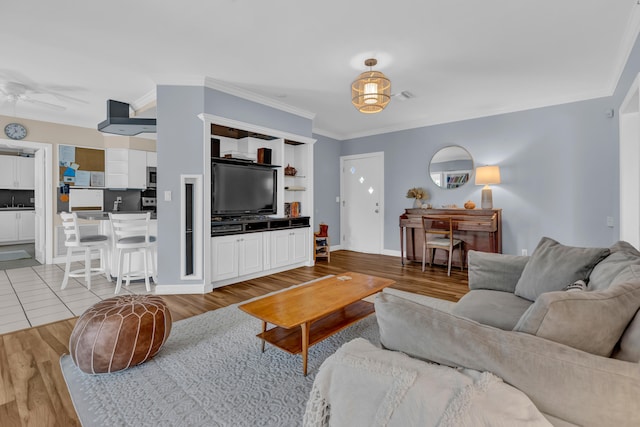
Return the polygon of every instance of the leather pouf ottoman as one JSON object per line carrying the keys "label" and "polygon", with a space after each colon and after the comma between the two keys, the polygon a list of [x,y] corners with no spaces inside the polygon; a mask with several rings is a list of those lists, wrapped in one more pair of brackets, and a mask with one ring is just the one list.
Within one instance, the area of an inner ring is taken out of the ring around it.
{"label": "leather pouf ottoman", "polygon": [[110,298],[97,303],[82,314],[76,323],[70,338],[69,349],[74,363],[84,372],[92,374],[117,372],[142,363],[153,357],[160,349],[170,334],[172,323],[170,312],[161,297],[150,295],[130,295]]}

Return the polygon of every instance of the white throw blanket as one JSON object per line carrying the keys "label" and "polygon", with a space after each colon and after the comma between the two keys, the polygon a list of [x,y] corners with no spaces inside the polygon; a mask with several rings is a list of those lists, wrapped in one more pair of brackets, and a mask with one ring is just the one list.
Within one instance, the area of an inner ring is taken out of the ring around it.
{"label": "white throw blanket", "polygon": [[337,426],[362,427],[385,426],[510,426],[552,426],[524,393],[504,383],[501,379],[490,373],[464,369],[455,369],[413,359],[402,353],[379,349],[364,339],[358,338],[343,346],[323,363],[315,379],[304,417],[303,427]]}

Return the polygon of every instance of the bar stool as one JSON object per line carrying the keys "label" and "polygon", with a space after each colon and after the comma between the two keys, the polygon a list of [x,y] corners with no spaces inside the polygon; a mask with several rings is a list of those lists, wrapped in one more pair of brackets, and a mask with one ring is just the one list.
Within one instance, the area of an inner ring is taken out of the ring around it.
{"label": "bar stool", "polygon": [[[91,287],[91,276],[100,274],[104,274],[110,280],[104,265],[105,252],[108,248],[108,237],[104,235],[88,235],[82,236],[80,233],[76,213],[61,212],[60,215],[62,219],[63,228],[65,235],[65,245],[67,249],[65,272],[62,284],[60,289],[65,289],[68,283],[69,277],[85,277],[85,281],[89,290]],[[70,271],[72,252],[84,251],[85,255],[85,267],[81,269]],[[100,251],[100,268],[91,268],[91,255],[93,251]]]}
{"label": "bar stool", "polygon": [[[149,279],[150,274],[156,283],[156,277],[155,254],[157,245],[155,236],[150,235],[150,212],[136,214],[123,214],[109,213],[110,220],[114,236],[114,251],[117,257],[117,278],[115,294],[120,293],[123,277],[126,281],[126,285],[128,288],[131,279],[140,279],[144,278],[147,292],[151,291]],[[128,253],[128,269],[131,269],[131,254],[137,252],[141,252],[143,257],[144,266],[142,271],[131,271],[123,272],[124,264],[124,256]],[[149,270],[148,258],[151,257],[152,268]]]}

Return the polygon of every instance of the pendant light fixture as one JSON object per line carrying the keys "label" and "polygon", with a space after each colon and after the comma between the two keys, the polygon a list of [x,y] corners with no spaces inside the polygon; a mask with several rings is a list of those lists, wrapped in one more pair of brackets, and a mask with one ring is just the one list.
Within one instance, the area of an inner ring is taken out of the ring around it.
{"label": "pendant light fixture", "polygon": [[377,113],[383,110],[389,102],[391,98],[391,81],[381,72],[371,70],[377,63],[376,59],[372,58],[365,60],[365,66],[370,67],[370,70],[360,74],[352,84],[352,103],[361,113],[370,114]]}

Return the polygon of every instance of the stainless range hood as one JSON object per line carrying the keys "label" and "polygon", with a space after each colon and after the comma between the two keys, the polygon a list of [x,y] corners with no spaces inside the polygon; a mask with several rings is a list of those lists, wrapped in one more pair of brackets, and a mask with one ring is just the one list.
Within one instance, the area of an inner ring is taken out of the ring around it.
{"label": "stainless range hood", "polygon": [[131,136],[146,132],[151,133],[156,133],[156,118],[138,118],[129,116],[129,104],[122,102],[111,100],[107,100],[107,119],[99,124],[96,128],[101,132],[120,135]]}

